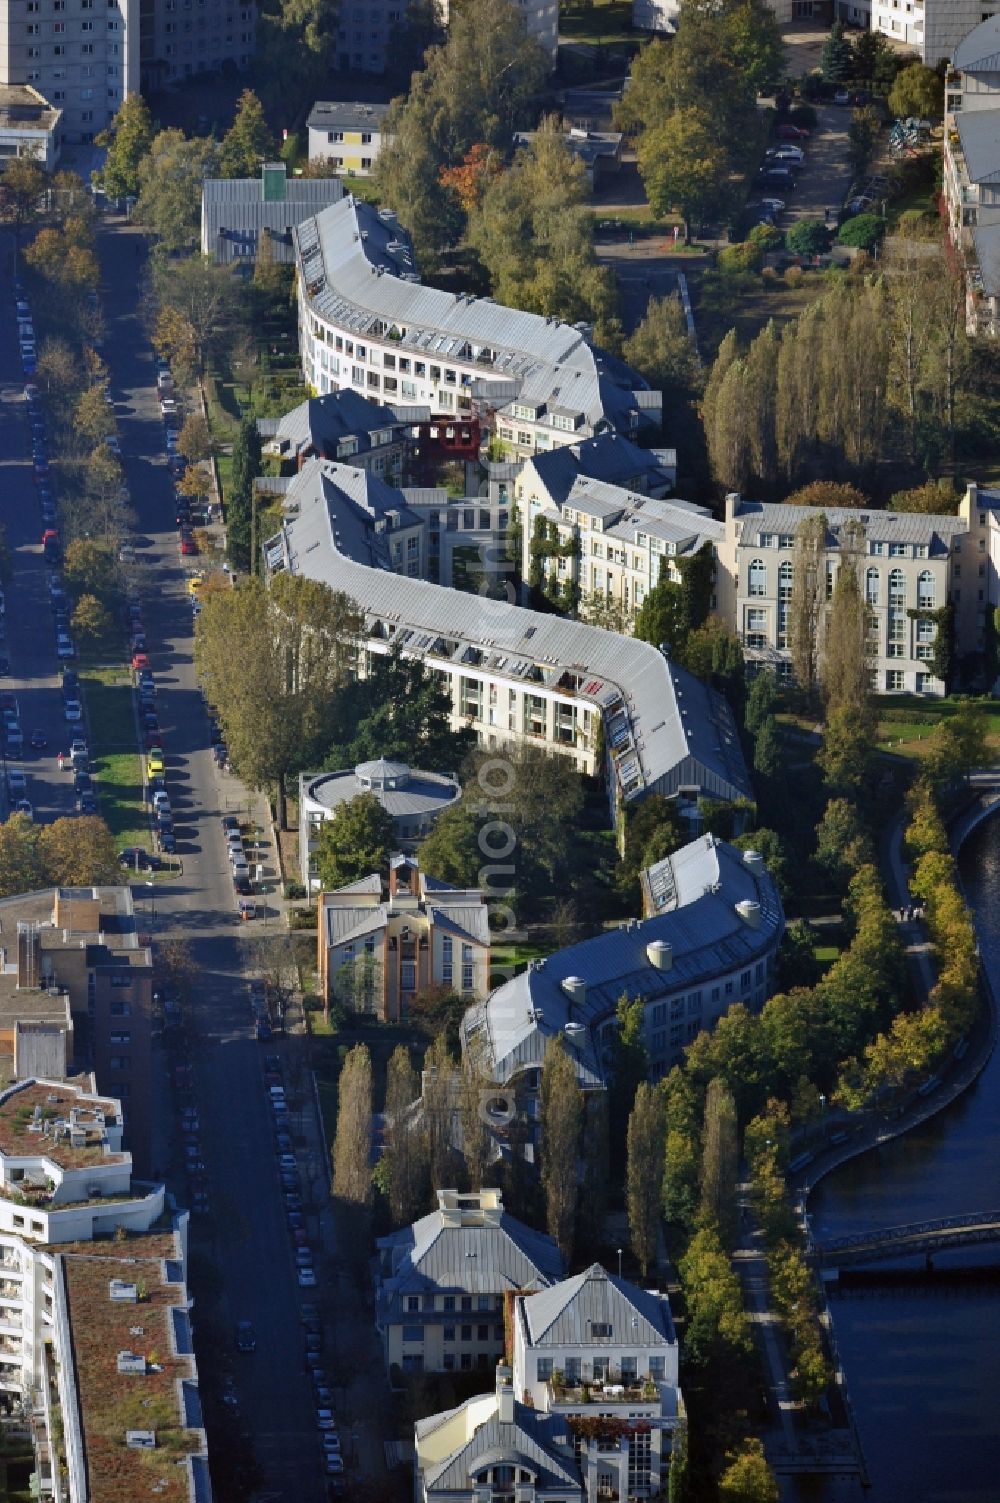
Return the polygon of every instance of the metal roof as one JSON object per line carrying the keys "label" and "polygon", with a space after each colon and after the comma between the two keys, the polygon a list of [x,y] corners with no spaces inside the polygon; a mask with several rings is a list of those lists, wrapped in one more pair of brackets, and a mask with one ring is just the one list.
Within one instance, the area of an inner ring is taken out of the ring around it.
{"label": "metal roof", "polygon": [[[581,1483],[565,1419],[561,1416],[539,1412],[514,1400],[512,1422],[501,1422],[496,1407],[467,1441],[442,1461],[429,1467],[422,1478],[428,1494],[458,1493],[463,1497],[469,1496],[471,1471],[494,1464],[522,1465],[537,1474],[539,1490],[566,1489],[579,1494]],[[422,1437],[432,1433],[439,1423],[450,1421],[463,1409],[482,1404],[482,1394],[455,1409],[418,1423],[417,1434]]]}
{"label": "metal roof", "polygon": [[582,1273],[537,1293],[524,1297],[521,1304],[531,1346],[594,1346],[593,1326],[607,1326],[610,1330],[610,1335],[599,1339],[630,1347],[657,1347],[677,1344],[668,1300],[611,1275],[597,1262]]}
{"label": "metal roof", "polygon": [[1000,109],[960,111],[954,118],[954,126],[958,132],[969,178],[972,183],[991,182],[1000,178]]}
{"label": "metal roof", "polygon": [[949,551],[948,539],[967,530],[966,523],[958,516],[887,512],[871,508],[823,508],[755,502],[741,499],[735,515],[738,543],[746,548],[758,546],[761,533],[793,535],[802,522],[822,512],[828,524],[828,546],[837,547],[843,527],[850,522],[862,523],[867,541],[901,542],[928,546],[929,550]]}
{"label": "metal roof", "polygon": [[973,236],[983,291],[986,296],[995,297],[1000,296],[1000,224],[978,226],[973,229]]}
{"label": "metal roof", "polygon": [[453,776],[408,768],[409,778],[405,785],[395,788],[380,786],[364,787],[358,776],[359,768],[329,773],[299,775],[300,797],[331,811],[364,793],[373,793],[385,810],[396,820],[440,811],[461,797],[461,786]]}
{"label": "metal roof", "polygon": [[343,129],[380,132],[382,121],[389,108],[387,103],[370,102],[316,101],[307,119],[307,129],[315,130]]}
{"label": "metal roof", "polygon": [[501,1209],[496,1220],[474,1220],[472,1224],[457,1224],[439,1208],[411,1225],[377,1241],[386,1273],[380,1284],[380,1296],[386,1308],[395,1307],[404,1295],[427,1292],[501,1296],[506,1291],[546,1287],[560,1278],[565,1268],[555,1240],[525,1224]]}
{"label": "metal roof", "polygon": [[204,252],[223,262],[246,258],[253,253],[262,229],[269,229],[276,261],[290,264],[294,259],[293,231],[296,224],[326,206],[338,203],[343,199],[343,186],[337,178],[286,178],[284,198],[265,201],[261,177],[245,179],[205,179],[202,190],[201,243]]}
{"label": "metal roof", "polygon": [[959,43],[952,56],[952,67],[963,72],[1000,72],[1000,16],[990,16],[972,29]]}
{"label": "metal roof", "polygon": [[605,433],[596,437],[535,454],[525,462],[525,471],[533,470],[542,486],[555,503],[565,502],[578,477],[586,476],[615,485],[628,485],[651,492],[670,486],[671,478],[664,466],[663,451],[643,449],[621,434]]}
{"label": "metal roof", "polygon": [[406,420],[399,418],[391,407],[375,403],[349,388],[307,400],[278,419],[258,418],[258,429],[264,439],[288,444],[294,454],[311,445],[323,457],[336,458],[336,446],[345,439],[356,438],[362,448],[371,447],[372,435],[378,431],[407,427]]}
{"label": "metal roof", "polygon": [[[742,852],[708,834],[693,841],[651,871],[658,874],[653,890],[662,911],[559,951],[496,988],[484,1002],[473,1005],[464,1015],[461,1027],[463,1042],[498,1084],[506,1084],[526,1068],[541,1068],[549,1039],[561,1033],[576,1065],[581,1085],[592,1088],[604,1085],[604,1071],[595,1028],[614,1015],[622,994],[648,1003],[748,965],[775,949],[784,930],[784,914],[774,881],[763,867],[749,866]],[[670,946],[671,966],[662,970],[649,959],[648,946],[658,940]],[[760,904],[760,924],[753,928],[736,908],[745,899]],[[586,985],[585,998],[571,1001],[562,983],[574,976]]]}
{"label": "metal roof", "polygon": [[552,404],[574,414],[593,429],[602,422],[626,428],[633,409],[638,422],[638,407],[632,392],[649,386],[638,374],[613,357],[592,347],[581,329],[544,316],[505,307],[490,300],[421,285],[411,242],[392,211],[378,209],[349,197],[297,225],[294,235],[306,301],[320,317],[357,334],[383,337],[392,330],[400,348],[433,361],[470,363],[477,369],[473,395],[487,399],[495,386],[496,405],[505,406],[513,399],[536,405]]}
{"label": "metal roof", "polygon": [[[398,643],[405,653],[478,666],[492,676],[514,681],[524,688],[554,689],[602,713],[611,760],[625,801],[654,790],[669,796],[688,786],[724,800],[753,796],[732,714],[723,698],[647,643],[585,624],[388,572],[373,546],[374,535],[353,515],[346,526],[344,467],[310,460],[285,492],[287,518],[283,531],[264,546],[268,567],[319,580],[353,597],[365,615],[369,633]],[[401,494],[383,486],[375,500]]]}

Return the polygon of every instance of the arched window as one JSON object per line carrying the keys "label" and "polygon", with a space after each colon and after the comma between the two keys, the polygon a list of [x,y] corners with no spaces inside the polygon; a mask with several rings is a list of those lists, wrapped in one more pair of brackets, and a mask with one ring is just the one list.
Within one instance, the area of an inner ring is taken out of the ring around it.
{"label": "arched window", "polygon": [[767,578],[765,563],[758,558],[750,562],[748,580],[748,592],[751,597],[762,597],[766,595]]}
{"label": "arched window", "polygon": [[919,574],[917,582],[917,604],[919,609],[933,609],[935,605],[936,594],[934,576],[930,570],[924,570]]}
{"label": "arched window", "polygon": [[791,562],[786,560],[779,566],[778,585],[778,596],[780,601],[785,601],[791,598],[793,586],[793,566]]}
{"label": "arched window", "polygon": [[905,604],[906,591],[905,578],[903,571],[897,568],[892,570],[889,575],[888,587],[890,605],[898,606]]}
{"label": "arched window", "polygon": [[866,601],[869,606],[876,606],[880,604],[880,572],[877,568],[871,567],[866,572]]}

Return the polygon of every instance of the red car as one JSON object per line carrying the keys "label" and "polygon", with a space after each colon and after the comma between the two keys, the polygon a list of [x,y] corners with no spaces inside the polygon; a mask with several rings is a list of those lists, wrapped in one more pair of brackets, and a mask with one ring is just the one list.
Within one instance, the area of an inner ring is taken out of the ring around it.
{"label": "red car", "polygon": [[180,542],[180,552],[182,556],[193,556],[197,554],[198,550],[197,545],[192,537],[183,537]]}
{"label": "red car", "polygon": [[806,139],[811,135],[809,130],[789,122],[778,125],[775,133],[777,138],[782,140],[791,141]]}
{"label": "red car", "polygon": [[137,672],[150,667],[148,655],[144,652],[138,651],[132,655],[132,669]]}
{"label": "red car", "polygon": [[43,532],[41,541],[43,547],[52,546],[57,546],[59,543],[59,533],[54,529],[48,528]]}

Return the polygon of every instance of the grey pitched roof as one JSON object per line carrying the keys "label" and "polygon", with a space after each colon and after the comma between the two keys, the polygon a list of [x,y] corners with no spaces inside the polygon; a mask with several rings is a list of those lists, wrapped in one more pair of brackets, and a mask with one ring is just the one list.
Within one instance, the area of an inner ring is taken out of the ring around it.
{"label": "grey pitched roof", "polygon": [[379,132],[385,115],[389,107],[387,103],[370,102],[316,101],[307,120],[307,128],[318,130],[342,129]]}
{"label": "grey pitched roof", "polygon": [[370,566],[380,560],[360,519],[343,526],[337,497],[344,492],[343,467],[312,461],[295,477],[286,494],[286,508],[299,507],[266,549],[268,566],[323,581],[355,599],[370,622],[394,623],[396,639],[405,652],[478,662],[527,686],[533,681],[555,684],[568,672],[578,681],[577,696],[590,701],[604,716],[608,746],[625,801],[650,790],[672,795],[682,787],[694,786],[723,799],[753,796],[732,714],[722,698],[648,644],[582,623],[475,596]]}
{"label": "grey pitched roof", "polygon": [[205,179],[202,192],[202,245],[205,252],[224,262],[245,257],[253,249],[262,230],[270,230],[275,259],[284,264],[294,261],[293,230],[300,221],[343,199],[343,186],[339,179],[286,178],[284,198],[264,201],[261,178],[247,179]]}
{"label": "grey pitched roof", "polygon": [[[594,1027],[613,1015],[623,993],[646,1002],[750,964],[773,949],[783,931],[784,915],[774,882],[764,869],[750,867],[740,851],[705,834],[656,867],[659,912],[563,949],[496,988],[487,999],[467,1010],[462,1023],[463,1040],[498,1084],[505,1084],[524,1069],[542,1067],[548,1040],[561,1032],[573,1056],[581,1084],[592,1087],[605,1083]],[[655,940],[670,945],[671,965],[666,971],[653,964],[646,949]],[[761,904],[760,926],[751,927],[735,906],[747,900]],[[573,976],[586,983],[586,998],[571,1003],[562,983]]]}
{"label": "grey pitched roof", "polygon": [[391,211],[377,209],[349,197],[297,225],[294,235],[308,302],[318,315],[359,334],[396,329],[401,346],[433,359],[479,361],[472,394],[488,400],[493,387],[498,408],[505,409],[513,398],[582,415],[582,424],[596,432],[600,426],[627,427],[637,406],[631,392],[649,385],[625,364],[589,345],[581,329],[482,299],[423,286],[419,281],[411,242]]}
{"label": "grey pitched roof", "polygon": [[594,1341],[593,1326],[602,1325],[611,1327],[611,1340],[637,1346],[675,1345],[676,1341],[669,1305],[666,1298],[649,1293],[626,1281],[615,1278],[596,1262],[582,1273],[522,1299],[522,1308],[532,1346],[592,1346]]}
{"label": "grey pitched roof", "polygon": [[793,535],[804,520],[822,511],[828,523],[828,546],[838,547],[841,532],[847,523],[861,521],[868,541],[899,542],[927,545],[931,554],[949,551],[948,539],[967,530],[964,520],[956,516],[898,513],[873,509],[817,508],[741,500],[736,513],[738,543],[743,546],[758,546],[758,536],[762,533]]}
{"label": "grey pitched roof", "polygon": [[952,57],[952,67],[962,72],[1000,72],[1000,17],[991,16],[972,29],[957,46]]}
{"label": "grey pitched roof", "polygon": [[383,1299],[396,1300],[406,1294],[427,1292],[501,1295],[505,1291],[544,1287],[560,1278],[565,1268],[555,1240],[530,1228],[503,1210],[496,1221],[456,1224],[439,1209],[409,1226],[377,1241],[390,1272],[382,1282]]}
{"label": "grey pitched roof", "polygon": [[1000,224],[974,227],[973,237],[983,291],[987,296],[996,297],[1000,296]]}
{"label": "grey pitched roof", "polygon": [[971,183],[994,182],[1000,179],[1000,110],[972,110],[959,112],[955,117],[955,127],[958,131],[969,177]]}
{"label": "grey pitched roof", "polygon": [[[515,1401],[513,1422],[503,1424],[496,1409],[466,1443],[438,1464],[428,1468],[424,1476],[424,1486],[437,1492],[468,1492],[470,1471],[491,1464],[524,1464],[536,1473],[541,1487],[580,1488],[580,1476],[569,1441],[568,1426],[561,1416],[544,1414]],[[473,1398],[459,1408],[420,1423],[418,1434],[423,1436],[434,1432],[433,1420],[444,1422],[478,1400]],[[563,1448],[557,1450],[556,1439],[563,1439]]]}
{"label": "grey pitched roof", "polygon": [[566,500],[578,477],[587,476],[619,486],[641,479],[648,489],[664,487],[669,484],[669,478],[656,451],[642,449],[621,434],[605,433],[596,437],[536,454],[528,462],[534,469],[551,498],[559,504]]}
{"label": "grey pitched roof", "polygon": [[405,426],[392,408],[371,401],[349,388],[307,400],[278,419],[260,418],[257,425],[262,437],[288,446],[294,455],[311,448],[322,458],[338,459],[337,447],[346,439],[358,439],[360,449],[370,448],[372,433]]}

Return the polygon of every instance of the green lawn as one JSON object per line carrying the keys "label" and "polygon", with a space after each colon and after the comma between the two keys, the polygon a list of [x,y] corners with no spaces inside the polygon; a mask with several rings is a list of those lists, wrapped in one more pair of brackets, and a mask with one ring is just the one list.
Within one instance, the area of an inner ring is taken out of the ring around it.
{"label": "green lawn", "polygon": [[492,946],[490,959],[491,971],[495,975],[502,970],[514,975],[518,974],[526,969],[529,959],[546,958],[551,951],[551,947],[535,944],[502,944]]}
{"label": "green lawn", "polygon": [[102,816],[111,830],[119,847],[149,843],[149,827],[142,799],[142,770],[137,744],[129,673],[124,667],[87,670],[81,679],[86,700]]}
{"label": "green lawn", "polygon": [[[895,696],[876,699],[878,745],[895,755],[919,760],[925,753],[929,739],[936,724],[954,714],[965,701],[951,699],[929,702],[921,698],[909,698]],[[987,738],[994,750],[1000,750],[1000,705],[984,701]]]}
{"label": "green lawn", "polygon": [[592,0],[592,4],[578,1],[562,10],[559,27],[561,37],[575,44],[639,46],[640,39],[631,27],[632,0]]}
{"label": "green lawn", "polygon": [[372,178],[348,174],[342,174],[342,180],[345,191],[352,194],[359,200],[376,205],[380,202],[380,196]]}

